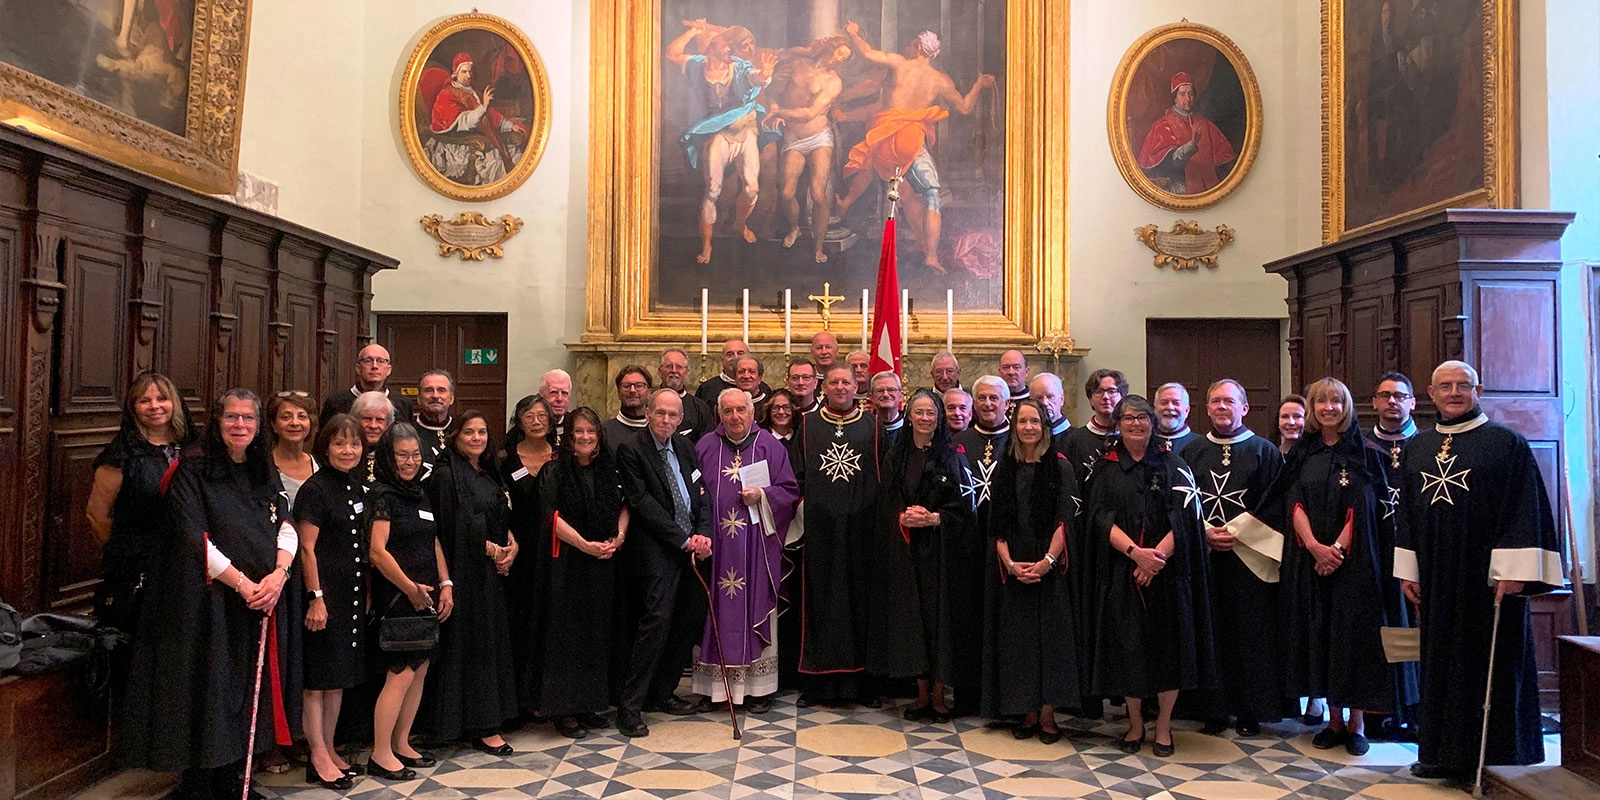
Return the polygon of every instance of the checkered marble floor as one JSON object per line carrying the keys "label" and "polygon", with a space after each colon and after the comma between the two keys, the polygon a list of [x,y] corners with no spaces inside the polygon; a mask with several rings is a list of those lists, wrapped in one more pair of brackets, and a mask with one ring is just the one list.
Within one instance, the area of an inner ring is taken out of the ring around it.
{"label": "checkered marble floor", "polygon": [[[470,749],[434,750],[442,761],[407,783],[388,783],[364,776],[345,796],[358,800],[481,798],[488,800],[681,798],[685,800],[850,800],[875,796],[913,800],[1047,798],[1215,800],[1464,798],[1467,794],[1413,778],[1407,769],[1415,759],[1414,745],[1375,743],[1366,757],[1350,757],[1342,748],[1321,752],[1310,745],[1313,729],[1290,723],[1266,727],[1258,738],[1210,737],[1181,722],[1176,725],[1174,758],[1152,757],[1148,744],[1140,755],[1126,756],[1113,747],[1125,726],[1121,719],[1092,724],[1077,720],[1062,728],[1067,737],[1054,745],[1015,740],[1008,729],[991,727],[975,717],[938,725],[902,721],[899,709],[796,707],[794,693],[785,693],[768,715],[739,715],[746,729],[741,740],[734,741],[725,711],[678,718],[649,713],[650,736],[631,740],[612,730],[593,731],[579,742],[556,735],[549,725],[531,726],[506,737],[518,752],[499,758]],[[338,794],[302,783],[303,770],[283,775],[259,775],[258,784],[267,797],[289,800],[332,800]],[[136,795],[102,784],[83,794],[87,798]],[[1557,736],[1546,739],[1552,764],[1558,755]]]}

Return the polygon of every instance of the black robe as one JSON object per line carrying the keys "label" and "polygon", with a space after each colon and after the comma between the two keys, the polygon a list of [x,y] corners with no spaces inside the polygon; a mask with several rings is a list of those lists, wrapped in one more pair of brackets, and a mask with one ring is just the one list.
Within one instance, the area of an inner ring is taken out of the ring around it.
{"label": "black robe", "polygon": [[1406,450],[1418,431],[1415,420],[1411,418],[1399,433],[1391,433],[1382,429],[1376,425],[1364,432],[1365,438],[1389,454],[1384,466],[1393,475],[1397,475],[1404,466]]}
{"label": "black robe", "polygon": [[500,463],[500,478],[510,497],[509,526],[521,549],[505,581],[510,623],[513,669],[517,677],[520,705],[526,709],[535,709],[533,680],[534,666],[531,662],[532,643],[541,635],[537,627],[542,623],[540,590],[542,562],[539,556],[542,519],[550,513],[541,499],[541,482],[544,469],[556,460],[546,461],[537,473],[526,469],[513,444]]}
{"label": "black robe", "polygon": [[953,655],[958,678],[955,685],[957,705],[966,706],[969,702],[979,702],[987,667],[984,657],[990,616],[985,610],[985,585],[993,567],[991,517],[993,508],[992,487],[999,464],[1005,454],[1011,429],[1007,421],[999,429],[988,431],[975,424],[951,438],[961,448],[966,461],[968,482],[972,485],[975,514],[973,525],[974,535],[965,538],[971,549],[960,556],[959,578],[950,585],[955,626],[967,633],[957,639]]}
{"label": "black robe", "polygon": [[145,441],[134,421],[127,419],[117,435],[94,460],[92,468],[108,467],[118,469],[123,477],[111,510],[111,533],[102,550],[102,579],[95,592],[95,616],[103,624],[135,634],[146,579],[157,558],[158,548],[163,540],[162,517],[164,503],[160,483],[177,454],[177,445],[157,446]]}
{"label": "black robe", "polygon": [[[917,449],[911,431],[905,429],[899,442],[890,450],[876,507],[877,521],[873,533],[874,563],[877,567],[869,629],[868,672],[891,678],[919,677],[951,685],[957,680],[954,653],[958,639],[975,633],[957,627],[951,585],[964,579],[977,534],[973,527],[972,489],[961,453],[946,441]],[[899,521],[900,513],[915,504],[941,516],[938,526],[904,528]],[[971,675],[959,675],[965,683]]]}
{"label": "black robe", "polygon": [[[1259,505],[1255,515],[1285,536],[1278,601],[1286,696],[1325,697],[1330,705],[1389,714],[1414,701],[1416,694],[1415,668],[1410,664],[1387,664],[1379,628],[1411,625],[1397,582],[1391,579],[1395,519],[1383,452],[1365,441],[1354,423],[1333,447],[1324,443],[1318,433],[1309,432],[1292,448],[1278,477]],[[1292,519],[1296,505],[1303,507],[1318,542],[1332,545],[1349,519],[1353,530],[1350,550],[1340,567],[1327,577],[1317,576],[1311,552],[1299,544]]]}
{"label": "black robe", "polygon": [[[1260,580],[1233,551],[1210,551],[1213,610],[1220,623],[1214,630],[1224,692],[1209,707],[1206,716],[1214,720],[1230,714],[1249,721],[1275,721],[1283,717],[1283,665],[1278,645],[1279,584]],[[1194,438],[1180,453],[1191,467],[1200,492],[1203,517],[1202,529],[1222,526],[1235,517],[1256,507],[1281,470],[1284,457],[1273,443],[1246,430],[1227,438],[1210,435]]]}
{"label": "black robe", "polygon": [[688,437],[691,442],[696,442],[705,434],[717,426],[718,420],[713,407],[696,395],[683,392],[679,394],[683,407],[683,419],[678,432]]}
{"label": "black robe", "polygon": [[1068,428],[1064,442],[1057,442],[1057,449],[1066,455],[1074,470],[1076,480],[1080,486],[1085,486],[1092,471],[1106,450],[1112,433],[1101,428],[1091,419],[1085,426]]}
{"label": "black robe", "polygon": [[1487,765],[1529,765],[1544,761],[1539,701],[1528,597],[1547,592],[1563,584],[1560,553],[1549,496],[1529,444],[1522,435],[1486,419],[1478,412],[1418,434],[1407,447],[1401,505],[1406,524],[1400,526],[1394,575],[1421,583],[1422,691],[1419,726],[1419,762],[1460,770],[1475,768],[1494,614],[1494,579],[1525,581],[1523,592],[1503,599],[1488,731]]}
{"label": "black robe", "polygon": [[[251,610],[233,587],[207,577],[206,544],[209,540],[242,574],[258,582],[276,567],[278,533],[287,520],[289,502],[269,465],[259,469],[218,456],[196,453],[183,456],[171,480],[158,555],[150,574],[141,611],[140,636],[136,637],[120,735],[124,766],[164,771],[225,766],[244,760],[251,715],[256,661],[262,614]],[[288,720],[270,662],[262,673],[259,721],[253,747],[258,753],[276,740],[288,745]],[[268,662],[284,653],[287,595],[280,595],[272,630],[277,634],[277,647],[268,647]]]}
{"label": "black robe", "polygon": [[[733,380],[720,372],[705,381],[697,388],[695,395],[704,402],[713,413],[714,420],[718,394],[729,388],[737,388]],[[755,396],[764,397],[771,394],[771,387],[764,381],[760,381]],[[713,422],[711,428],[715,427],[717,422]]]}
{"label": "black robe", "polygon": [[601,426],[604,441],[608,455],[614,459],[618,447],[624,440],[637,435],[639,431],[646,430],[648,423],[646,417],[628,418],[619,412],[617,416],[602,421]]}
{"label": "black robe", "polygon": [[[347,389],[333,391],[322,403],[319,414],[318,428],[324,425],[336,414],[349,414],[355,398],[361,393],[358,386],[353,386]],[[413,409],[412,403],[399,393],[385,387],[384,392],[394,413],[393,419],[397,421],[408,421],[412,419]]]}
{"label": "black robe", "polygon": [[[800,566],[803,560],[804,542],[802,537],[791,544],[786,541],[780,556],[780,579],[777,612],[778,640],[785,643],[778,648],[779,689],[799,688],[799,643],[801,634],[799,602],[802,594]],[[773,435],[784,445],[792,467],[798,475],[802,465],[801,438],[797,412],[796,429],[786,437]]]}
{"label": "black robe", "polygon": [[[1081,702],[1082,677],[1079,670],[1078,633],[1073,614],[1073,584],[1078,577],[1070,536],[1064,536],[1066,544],[1060,563],[1037,584],[1024,584],[1007,574],[997,557],[988,561],[986,570],[982,714],[990,718],[1027,713],[1042,706],[1075,707]],[[1036,562],[1045,556],[1056,528],[1064,525],[1064,534],[1074,527],[1077,487],[1073,470],[1064,455],[1050,449],[1037,464],[1019,463],[1009,457],[1001,461],[993,481],[992,541],[1006,541],[1013,561]]]}
{"label": "black robe", "polygon": [[[1209,559],[1200,526],[1199,497],[1190,471],[1179,456],[1150,447],[1141,461],[1135,461],[1120,441],[1102,457],[1094,469],[1080,522],[1088,532],[1085,540],[1095,553],[1084,559],[1092,562],[1097,606],[1089,611],[1093,614],[1090,691],[1093,695],[1115,697],[1148,697],[1167,690],[1214,689],[1218,684],[1209,593]],[[1139,587],[1134,580],[1134,563],[1125,553],[1114,551],[1108,542],[1113,523],[1142,547],[1156,547],[1170,532],[1174,550],[1149,586]]]}
{"label": "black robe", "polygon": [[419,436],[419,445],[423,459],[422,480],[427,481],[431,479],[434,470],[444,458],[444,454],[450,449],[447,433],[453,421],[453,416],[440,426],[434,426],[425,422],[417,414],[412,421]]}
{"label": "black robe", "polygon": [[1178,434],[1171,436],[1157,432],[1154,437],[1154,442],[1168,452],[1182,453],[1191,443],[1203,437],[1185,426]]}
{"label": "black robe", "polygon": [[505,580],[485,553],[485,541],[506,545],[509,526],[509,500],[495,469],[477,470],[451,447],[441,452],[431,479],[424,482],[438,526],[438,535],[454,586],[454,611],[442,625],[437,654],[428,672],[421,713],[437,741],[455,741],[467,735],[489,736],[519,712],[512,652]]}
{"label": "black robe", "polygon": [[804,502],[805,531],[801,581],[800,673],[817,676],[863,672],[871,648],[867,634],[872,582],[878,578],[878,567],[869,561],[879,492],[880,428],[876,418],[855,408],[841,418],[825,408],[801,417],[798,480]]}

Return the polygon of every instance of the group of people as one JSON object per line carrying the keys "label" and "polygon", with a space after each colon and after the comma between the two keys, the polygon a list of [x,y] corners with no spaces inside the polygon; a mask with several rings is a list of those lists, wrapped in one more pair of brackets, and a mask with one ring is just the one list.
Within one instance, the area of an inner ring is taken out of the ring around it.
{"label": "group of people", "polygon": [[[910,394],[894,371],[868,375],[866,353],[841,354],[833,335],[820,332],[774,390],[743,341],[724,343],[721,372],[690,392],[685,351],[669,348],[654,369],[630,364],[613,378],[621,411],[609,419],[573,401],[570,375],[553,369],[516,405],[498,455],[482,413],[454,411],[454,381],[441,369],[423,374],[413,403],[387,385],[391,356],[377,344],[360,351],[356,384],[317,404],[303,392],[223,394],[196,438],[169,379],[141,374],[129,391],[123,428],[99,459],[87,514],[107,553],[96,612],[134,635],[121,739],[128,764],[183,772],[186,797],[237,795],[247,749],[306,742],[309,782],[342,791],[357,773],[404,781],[436,759],[411,743],[414,722],[425,739],[509,755],[504,733],[533,719],[573,739],[612,725],[629,737],[649,735],[643,712],[689,715],[726,702],[761,715],[782,688],[799,690],[798,704],[882,706],[886,697],[914,696],[902,716],[939,723],[961,714],[1011,721],[1016,738],[1062,739],[1061,714],[1101,719],[1108,699],[1127,708],[1121,751],[1139,753],[1152,717],[1154,754],[1172,756],[1174,715],[1247,736],[1299,710],[1298,699],[1326,700],[1329,719],[1312,744],[1365,754],[1367,714],[1389,715],[1417,733],[1420,776],[1471,780],[1494,613],[1501,614],[1488,763],[1534,764],[1543,758],[1527,597],[1563,583],[1550,505],[1527,441],[1482,414],[1478,374],[1461,361],[1440,364],[1427,387],[1440,421],[1419,432],[1411,380],[1389,372],[1375,389],[1376,424],[1364,429],[1347,386],[1327,377],[1280,403],[1277,444],[1243,426],[1250,404],[1240,383],[1223,378],[1206,389],[1207,433],[1189,430],[1190,396],[1178,383],[1141,398],[1117,370],[1095,370],[1083,386],[1092,415],[1079,427],[1063,418],[1063,382],[1007,350],[997,372],[964,386],[953,354],[934,358],[930,386]],[[363,767],[334,748],[345,692],[363,687],[371,706],[372,754]],[[430,649],[387,648],[374,631],[383,620],[432,613],[440,636]],[[1381,629],[1421,626],[1421,664],[1386,659]],[[266,664],[260,695],[250,691],[260,652]],[[693,695],[677,693],[687,670]]]}

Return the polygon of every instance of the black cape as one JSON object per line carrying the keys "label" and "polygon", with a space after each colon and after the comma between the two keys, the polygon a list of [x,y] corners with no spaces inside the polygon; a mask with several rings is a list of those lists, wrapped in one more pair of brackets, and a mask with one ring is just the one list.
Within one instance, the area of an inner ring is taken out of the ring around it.
{"label": "black cape", "polygon": [[[1255,515],[1285,536],[1279,593],[1281,651],[1285,659],[1285,693],[1289,696],[1323,697],[1332,705],[1388,714],[1402,709],[1417,696],[1414,666],[1387,664],[1379,628],[1411,625],[1397,581],[1391,580],[1395,518],[1384,460],[1386,454],[1363,440],[1357,424],[1352,424],[1332,447],[1310,432],[1292,448],[1278,477],[1261,502]],[[1312,554],[1299,544],[1292,521],[1295,506],[1303,507],[1319,543],[1332,544],[1348,520],[1353,532],[1350,551],[1340,568],[1326,578],[1316,575]]]}
{"label": "black cape", "polygon": [[951,608],[956,628],[967,632],[956,640],[954,654],[958,705],[966,706],[968,698],[961,695],[964,690],[972,693],[970,699],[980,701],[986,666],[984,656],[989,616],[985,610],[985,585],[994,565],[991,522],[993,508],[992,487],[1000,463],[1005,454],[1011,429],[1005,422],[998,430],[986,431],[975,424],[954,436],[953,440],[962,450],[966,462],[968,482],[972,485],[975,513],[972,536],[965,537],[970,549],[959,555],[959,578],[951,583]]}
{"label": "black cape", "polygon": [[[1150,447],[1141,461],[1135,461],[1119,441],[1095,466],[1080,522],[1088,533],[1084,539],[1096,554],[1089,557],[1098,604],[1088,612],[1093,614],[1090,684],[1092,695],[1146,697],[1168,690],[1217,688],[1218,684],[1208,583],[1209,561],[1199,524],[1199,496],[1190,471],[1179,456]],[[1174,551],[1149,586],[1139,587],[1133,578],[1134,561],[1109,546],[1109,535],[1114,524],[1142,547],[1155,547],[1170,533],[1174,540]]]}
{"label": "black cape", "polygon": [[[509,526],[521,549],[505,581],[508,606],[510,610],[510,631],[514,671],[517,677],[520,704],[524,708],[534,710],[532,677],[535,673],[530,658],[534,640],[540,636],[538,627],[542,622],[540,591],[538,587],[542,579],[540,573],[546,559],[540,559],[540,537],[543,518],[550,513],[541,499],[541,483],[544,469],[557,459],[548,460],[537,473],[526,468],[512,443],[500,464],[500,478],[510,497]],[[549,547],[547,541],[543,549],[547,554]]]}
{"label": "black cape", "polygon": [[144,439],[131,415],[127,415],[118,434],[93,461],[93,468],[108,467],[118,469],[123,478],[112,508],[111,533],[102,550],[102,579],[95,592],[95,616],[101,623],[132,633],[136,630],[145,580],[156,559],[158,545],[163,539],[162,521],[163,501],[160,483],[177,454],[177,445],[155,446]]}
{"label": "black cape", "polygon": [[1494,611],[1492,578],[1525,581],[1523,593],[1503,599],[1489,721],[1486,763],[1492,765],[1534,765],[1544,760],[1536,669],[1527,596],[1548,592],[1562,583],[1560,552],[1549,496],[1529,444],[1522,435],[1486,419],[1478,412],[1418,434],[1406,449],[1402,507],[1406,524],[1401,526],[1396,554],[1395,575],[1421,583],[1422,687],[1418,757],[1421,762],[1456,769],[1473,769],[1476,763]]}

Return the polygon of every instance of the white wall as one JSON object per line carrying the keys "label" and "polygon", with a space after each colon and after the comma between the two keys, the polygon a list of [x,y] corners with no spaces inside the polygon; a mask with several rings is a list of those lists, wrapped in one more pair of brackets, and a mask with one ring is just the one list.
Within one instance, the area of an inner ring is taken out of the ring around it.
{"label": "white wall", "polygon": [[[1145,318],[1150,317],[1286,317],[1286,282],[1261,268],[1264,263],[1320,244],[1320,54],[1319,11],[1316,3],[1243,4],[1226,0],[1149,0],[1135,4],[1078,0],[1072,7],[1070,220],[1071,333],[1079,345],[1091,349],[1081,369],[1120,368],[1135,388],[1145,385]],[[1184,19],[1219,29],[1243,51],[1259,81],[1265,122],[1260,149],[1252,171],[1234,193],[1217,205],[1196,212],[1173,212],[1149,204],[1128,187],[1114,162],[1106,132],[1107,101],[1112,77],[1127,48],[1149,29]],[[1179,272],[1152,267],[1152,253],[1134,237],[1134,228],[1151,222],[1166,230],[1177,219],[1194,219],[1207,229],[1223,223],[1237,231],[1237,240],[1222,251],[1218,268]]]}

